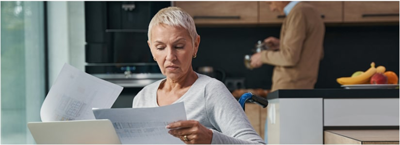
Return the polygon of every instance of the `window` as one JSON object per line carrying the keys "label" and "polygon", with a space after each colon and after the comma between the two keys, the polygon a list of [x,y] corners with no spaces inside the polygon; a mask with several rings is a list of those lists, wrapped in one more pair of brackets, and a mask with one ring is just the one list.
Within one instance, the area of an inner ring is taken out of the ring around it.
{"label": "window", "polygon": [[44,13],[43,2],[38,1],[34,2],[24,1],[2,1],[1,4],[1,144],[26,144],[35,143],[27,126],[27,122],[40,122],[40,108],[45,96],[45,64],[44,59],[45,55],[44,42]]}

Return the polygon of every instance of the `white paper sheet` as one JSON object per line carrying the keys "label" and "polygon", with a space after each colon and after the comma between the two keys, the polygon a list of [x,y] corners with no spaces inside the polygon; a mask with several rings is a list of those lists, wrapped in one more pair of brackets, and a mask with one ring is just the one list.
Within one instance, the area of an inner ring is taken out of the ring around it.
{"label": "white paper sheet", "polygon": [[175,121],[183,120],[187,120],[186,113],[183,102],[178,103],[166,106],[150,108],[125,108],[103,109],[97,109],[93,110],[96,119],[108,119],[112,122],[117,133],[120,139],[121,143],[126,144],[184,144],[180,139],[175,137],[168,133],[169,129],[165,129],[166,125]]}
{"label": "white paper sheet", "polygon": [[67,64],[64,64],[63,68],[52,86],[45,99],[42,105],[40,113],[42,122],[52,121],[75,120],[86,120],[95,119],[94,114],[93,116],[92,108],[111,108],[111,107],[121,92],[123,87],[113,84],[90,75],[71,66]]}

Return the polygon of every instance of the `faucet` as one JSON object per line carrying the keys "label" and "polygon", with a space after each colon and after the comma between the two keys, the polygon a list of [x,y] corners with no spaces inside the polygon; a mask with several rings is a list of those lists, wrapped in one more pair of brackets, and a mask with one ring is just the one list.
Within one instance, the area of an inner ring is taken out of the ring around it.
{"label": "faucet", "polygon": [[132,67],[132,68],[128,66],[126,67],[121,67],[121,70],[125,71],[124,72],[125,78],[131,78],[132,75],[130,74],[132,74],[131,69],[134,70],[135,70],[135,67]]}

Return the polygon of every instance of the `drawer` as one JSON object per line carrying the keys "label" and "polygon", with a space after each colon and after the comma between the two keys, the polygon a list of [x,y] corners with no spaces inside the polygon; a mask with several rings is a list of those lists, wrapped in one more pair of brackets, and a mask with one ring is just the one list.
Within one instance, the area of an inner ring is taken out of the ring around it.
{"label": "drawer", "polygon": [[324,99],[324,126],[399,126],[399,98],[390,99],[392,98],[383,98],[381,99]]}
{"label": "drawer", "polygon": [[328,130],[324,131],[324,144],[399,144],[399,131],[398,129],[394,129],[392,130]]}

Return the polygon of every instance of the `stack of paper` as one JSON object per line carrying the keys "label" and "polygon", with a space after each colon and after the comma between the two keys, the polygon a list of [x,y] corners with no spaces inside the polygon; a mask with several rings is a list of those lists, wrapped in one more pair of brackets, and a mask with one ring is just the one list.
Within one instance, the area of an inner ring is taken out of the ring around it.
{"label": "stack of paper", "polygon": [[[110,119],[120,139],[121,143],[125,144],[142,143],[149,143],[156,144],[160,143],[167,144],[172,144],[183,143],[180,139],[170,135],[165,127],[168,124],[175,121],[186,120],[186,114],[183,102],[161,107],[149,108],[126,108],[110,109],[113,104],[123,89],[122,87],[100,79],[79,70],[67,64],[65,64],[55,82],[46,97],[41,109],[41,118],[43,122],[57,121],[76,120]],[[92,108],[101,108],[97,109],[92,110]]]}
{"label": "stack of paper", "polygon": [[96,119],[108,119],[112,122],[117,133],[120,139],[121,143],[126,144],[131,144],[136,143],[143,144],[147,143],[156,144],[174,144],[183,143],[180,139],[173,136],[168,133],[169,129],[164,128],[170,123],[180,120],[186,120],[186,113],[184,107],[184,103],[182,102],[166,106],[151,108],[132,108],[110,109],[96,109],[93,111]]}
{"label": "stack of paper", "polygon": [[71,66],[67,64],[64,64],[63,68],[52,86],[45,99],[40,112],[42,122],[53,121],[76,120],[86,120],[95,119],[94,114],[93,116],[92,108],[111,108],[111,107],[121,92],[123,88],[122,87],[100,79],[90,75]]}

